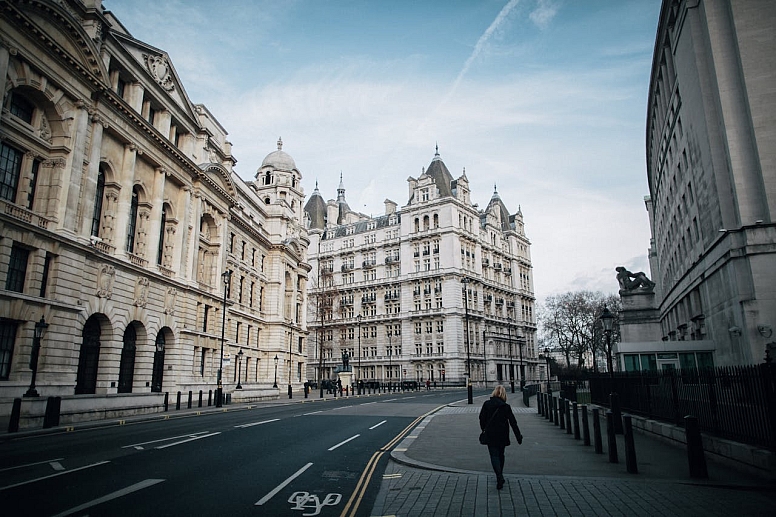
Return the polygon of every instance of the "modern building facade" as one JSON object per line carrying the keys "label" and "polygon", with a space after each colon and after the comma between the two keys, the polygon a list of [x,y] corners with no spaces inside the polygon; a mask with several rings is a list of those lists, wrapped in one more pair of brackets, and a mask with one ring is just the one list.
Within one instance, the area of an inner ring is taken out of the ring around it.
{"label": "modern building facade", "polygon": [[455,180],[437,152],[429,166],[418,178],[408,178],[408,203],[400,209],[394,201],[385,199],[385,214],[373,217],[351,210],[346,200],[344,185],[341,178],[336,199],[325,201],[317,187],[305,205],[310,242],[309,253],[310,272],[308,318],[309,329],[308,372],[309,379],[333,379],[341,366],[343,352],[348,353],[355,380],[389,382],[404,381],[463,382],[469,370],[475,383],[541,378],[545,365],[536,356],[534,302],[530,248],[521,211],[511,215],[495,190],[487,208],[481,211],[471,201],[469,180],[464,172]]}
{"label": "modern building facade", "polygon": [[[651,227],[650,265],[656,285],[652,313],[633,314],[631,329],[641,328],[619,347],[625,369],[647,368],[654,359],[676,368],[760,363],[776,345],[773,330],[776,325],[776,235],[773,215],[776,211],[776,83],[776,4],[769,1],[692,0],[664,0],[657,33],[650,82],[646,132],[647,171],[650,192],[646,201]],[[661,343],[658,352],[648,341]]]}
{"label": "modern building facade", "polygon": [[[305,310],[308,267],[305,261],[308,238],[303,222],[301,175],[281,146],[267,156],[252,182],[242,181],[233,169],[236,162],[225,130],[204,106],[191,103],[166,52],[134,38],[98,0],[31,1],[0,1],[0,72],[3,104],[0,124],[0,407],[5,414],[12,399],[23,394],[32,381],[32,355],[36,355],[36,390],[40,396],[63,396],[63,413],[70,400],[91,400],[91,408],[140,409],[155,405],[163,392],[213,391],[223,362],[223,387],[230,393],[241,380],[244,397],[263,396],[272,386],[278,357],[280,383],[298,385],[305,373]],[[36,351],[33,346],[36,323],[45,329]]]}

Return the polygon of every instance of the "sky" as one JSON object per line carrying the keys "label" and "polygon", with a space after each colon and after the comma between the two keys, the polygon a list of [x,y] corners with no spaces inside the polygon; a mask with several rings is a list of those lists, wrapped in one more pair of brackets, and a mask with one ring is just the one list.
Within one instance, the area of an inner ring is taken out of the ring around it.
{"label": "sky", "polygon": [[407,177],[418,177],[434,158],[435,146],[454,178],[466,170],[474,202],[484,209],[496,188],[511,214],[521,209],[531,250],[536,299],[568,291],[585,290],[617,293],[616,265],[650,274],[647,258],[651,230],[643,199],[648,193],[645,152],[647,92],[661,0],[267,0],[104,0],[103,7],[112,11],[134,37],[167,52],[192,102],[206,105],[228,133],[240,177],[252,181],[265,156],[275,150],[280,136],[302,175],[302,185],[308,197],[317,184],[324,199],[335,199],[341,173],[350,208],[369,215],[383,215],[386,197],[403,206],[409,201]]}

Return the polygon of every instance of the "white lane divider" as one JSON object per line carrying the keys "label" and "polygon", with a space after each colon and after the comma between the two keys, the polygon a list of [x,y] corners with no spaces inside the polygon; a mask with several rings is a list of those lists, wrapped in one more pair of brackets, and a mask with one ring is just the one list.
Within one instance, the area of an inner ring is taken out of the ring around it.
{"label": "white lane divider", "polygon": [[233,426],[236,428],[245,428],[260,425],[277,421],[281,420],[279,419],[273,419],[269,420],[263,421]]}
{"label": "white lane divider", "polygon": [[58,473],[29,480],[11,485],[0,487],[0,491],[2,491],[13,488],[56,477],[67,474],[73,473],[78,471],[105,464],[109,463],[109,461],[103,461],[73,469],[65,471],[59,472]]}
{"label": "white lane divider", "polygon": [[386,423],[387,421],[388,420],[384,420],[369,428],[369,430],[372,430]]}
{"label": "white lane divider", "polygon": [[315,411],[308,413],[303,414],[302,416],[306,416],[316,414],[321,413],[324,411],[322,410],[318,410],[320,411]]}
{"label": "white lane divider", "polygon": [[288,478],[265,496],[255,503],[255,506],[260,506],[264,504],[275,496],[278,492],[284,488],[289,484],[296,478],[306,471],[307,469],[313,465],[313,462],[308,463]]}
{"label": "white lane divider", "polygon": [[183,438],[191,438],[200,435],[208,433],[208,431],[203,431],[201,432],[191,433],[189,434],[172,437],[165,438],[144,442],[123,446],[122,448],[134,448],[138,450],[142,450],[145,448],[142,446],[146,445]]}
{"label": "white lane divider", "polygon": [[361,434],[356,434],[350,438],[333,446],[328,449],[328,451],[332,451],[345,444],[361,436],[359,435]]}
{"label": "white lane divider", "polygon": [[63,471],[66,469],[65,468],[60,462],[56,461],[55,462],[51,462],[50,465],[54,471]]}
{"label": "white lane divider", "polygon": [[53,459],[47,460],[31,463],[0,469],[0,472],[3,472],[16,469],[24,468],[37,465],[56,462],[63,460],[65,458],[57,458]]}
{"label": "white lane divider", "polygon": [[99,498],[70,509],[56,515],[53,517],[63,517],[77,513],[89,508],[103,503],[149,487],[165,481],[162,479],[147,479],[118,491],[111,493]]}
{"label": "white lane divider", "polygon": [[190,438],[176,442],[155,447],[157,450],[178,445],[196,440],[213,436],[221,434],[220,432],[210,433],[211,434],[202,435]]}

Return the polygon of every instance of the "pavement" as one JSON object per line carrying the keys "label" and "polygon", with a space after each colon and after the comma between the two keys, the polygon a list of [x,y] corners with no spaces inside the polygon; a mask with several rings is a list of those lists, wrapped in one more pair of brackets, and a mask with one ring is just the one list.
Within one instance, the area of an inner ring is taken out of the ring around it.
{"label": "pavement", "polygon": [[428,416],[393,450],[371,513],[372,517],[493,516],[745,516],[776,516],[776,486],[773,481],[707,460],[708,479],[690,478],[686,449],[640,433],[634,433],[638,473],[627,473],[623,436],[618,436],[618,463],[609,463],[605,425],[603,427],[603,454],[596,454],[594,449],[539,415],[532,397],[532,407],[524,407],[520,395],[508,395],[524,439],[521,446],[514,439],[506,451],[505,487],[498,491],[486,447],[479,444],[478,413],[487,396],[476,397],[470,406],[466,400],[446,406]]}

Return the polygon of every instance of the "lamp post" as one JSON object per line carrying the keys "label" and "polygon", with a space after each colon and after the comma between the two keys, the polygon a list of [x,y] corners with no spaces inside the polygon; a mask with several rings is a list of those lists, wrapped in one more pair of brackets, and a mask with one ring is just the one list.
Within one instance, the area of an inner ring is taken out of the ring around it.
{"label": "lamp post", "polygon": [[274,359],[275,371],[273,388],[278,388],[277,381],[277,372],[279,357],[278,359],[277,353]]}
{"label": "lamp post", "polygon": [[607,358],[611,388],[610,397],[610,406],[613,416],[615,433],[619,434],[623,434],[622,422],[619,398],[614,385],[614,373],[611,350],[611,336],[614,326],[614,321],[616,317],[605,305],[600,317],[606,338],[606,342]]}
{"label": "lamp post", "polygon": [[389,375],[388,379],[389,387],[390,392],[390,384],[392,381],[393,376],[392,375],[392,341],[391,339],[393,330],[392,327],[388,334],[389,345],[388,347],[389,367]]}
{"label": "lamp post", "polygon": [[524,337],[517,337],[517,343],[519,347],[520,353],[520,363],[519,367],[520,379],[520,387],[521,393],[524,389],[525,383],[525,366],[523,360],[523,346],[525,345],[526,341]]}
{"label": "lamp post", "polygon": [[514,382],[514,371],[512,357],[513,356],[512,351],[512,346],[511,329],[512,319],[511,317],[507,317],[508,322],[507,329],[508,327],[509,345],[510,371],[510,381],[511,393],[515,393]]}
{"label": "lamp post", "polygon": [[292,355],[293,333],[292,329],[289,334],[289,352],[288,359],[289,363],[288,372],[288,383],[287,390],[289,399],[292,399]]}
{"label": "lamp post", "polygon": [[551,369],[550,352],[550,348],[545,348],[544,353],[545,351],[545,358],[547,365],[547,393],[552,393],[551,386],[550,381],[551,383]]}
{"label": "lamp post", "polygon": [[227,270],[221,274],[224,286],[223,305],[222,326],[221,341],[220,360],[217,379],[216,407],[222,407],[223,401],[223,388],[222,384],[223,364],[225,333],[226,305],[232,270]]}
{"label": "lamp post", "polygon": [[360,396],[361,394],[361,378],[360,380],[361,372],[361,327],[362,315],[358,314],[356,318],[358,326],[358,370],[356,384],[357,382],[357,391]]}
{"label": "lamp post", "polygon": [[31,381],[28,391],[23,395],[26,397],[38,397],[39,395],[35,387],[41,339],[46,328],[48,327],[43,316],[41,316],[41,319],[35,323],[33,341],[29,364],[29,366],[32,371]]}
{"label": "lamp post", "polygon": [[467,398],[468,404],[473,404],[473,392],[471,380],[471,364],[469,340],[469,327],[468,304],[468,285],[470,281],[469,277],[465,277],[460,281],[463,285],[463,290],[465,310],[465,343],[467,355]]}
{"label": "lamp post", "polygon": [[241,363],[243,355],[244,355],[242,349],[238,352],[237,356],[238,362],[238,380],[237,384],[236,389],[242,389],[241,382]]}

